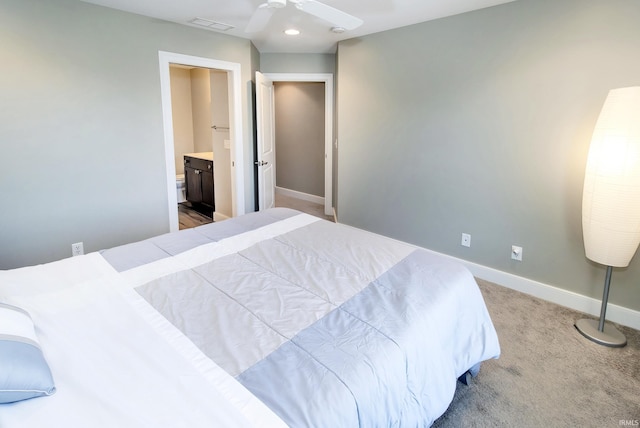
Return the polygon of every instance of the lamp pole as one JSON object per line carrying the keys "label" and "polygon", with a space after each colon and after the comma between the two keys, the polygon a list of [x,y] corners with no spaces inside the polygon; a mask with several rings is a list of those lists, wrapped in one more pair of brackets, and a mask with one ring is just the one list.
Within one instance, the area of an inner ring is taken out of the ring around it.
{"label": "lamp pole", "polygon": [[613,325],[605,324],[605,318],[612,273],[612,266],[607,266],[603,296],[600,315],[600,319],[598,321],[591,319],[580,319],[574,324],[576,329],[586,338],[601,345],[612,347],[624,347],[627,343],[626,337],[617,329]]}
{"label": "lamp pole", "polygon": [[612,273],[612,266],[607,266],[605,281],[603,296],[600,315],[599,323],[598,327],[598,331],[604,332],[605,318],[606,314],[606,310],[610,286]]}

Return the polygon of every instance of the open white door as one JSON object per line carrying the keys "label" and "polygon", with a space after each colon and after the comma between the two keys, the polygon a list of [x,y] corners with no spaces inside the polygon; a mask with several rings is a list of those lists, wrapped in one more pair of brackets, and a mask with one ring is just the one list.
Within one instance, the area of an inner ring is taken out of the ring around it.
{"label": "open white door", "polygon": [[274,105],[274,89],[273,82],[267,78],[260,72],[256,72],[256,102],[257,136],[257,159],[256,164],[258,167],[258,194],[259,210],[264,210],[275,206],[275,130]]}

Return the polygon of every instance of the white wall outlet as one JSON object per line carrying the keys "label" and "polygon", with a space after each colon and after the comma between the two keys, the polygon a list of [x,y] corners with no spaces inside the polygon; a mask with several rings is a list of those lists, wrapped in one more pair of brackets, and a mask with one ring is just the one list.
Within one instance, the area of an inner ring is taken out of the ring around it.
{"label": "white wall outlet", "polygon": [[466,233],[462,233],[461,241],[461,245],[466,247],[470,247],[471,245],[471,235]]}
{"label": "white wall outlet", "polygon": [[522,247],[518,246],[512,245],[511,254],[511,259],[519,261],[522,261],[522,255],[523,251]]}
{"label": "white wall outlet", "polygon": [[84,253],[83,242],[79,242],[77,243],[73,243],[72,246],[72,256],[76,256],[83,255]]}

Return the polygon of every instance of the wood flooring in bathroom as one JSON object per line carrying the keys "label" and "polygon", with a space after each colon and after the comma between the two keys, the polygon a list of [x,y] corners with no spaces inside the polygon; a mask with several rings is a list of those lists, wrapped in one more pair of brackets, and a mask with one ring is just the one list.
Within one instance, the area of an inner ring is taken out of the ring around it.
{"label": "wood flooring in bathroom", "polygon": [[178,204],[179,229],[181,230],[196,227],[201,225],[210,223],[213,221],[212,218],[206,216],[193,209],[186,204]]}

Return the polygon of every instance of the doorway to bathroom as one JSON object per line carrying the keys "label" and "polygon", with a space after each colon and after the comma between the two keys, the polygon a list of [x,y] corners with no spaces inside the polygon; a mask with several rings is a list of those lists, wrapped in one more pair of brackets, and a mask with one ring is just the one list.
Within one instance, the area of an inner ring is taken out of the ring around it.
{"label": "doorway to bathroom", "polygon": [[171,99],[173,116],[173,126],[179,230],[225,219],[232,216],[230,173],[230,153],[228,83],[226,73],[219,70],[175,64],[170,64]]}
{"label": "doorway to bathroom", "polygon": [[236,189],[243,189],[242,142],[242,131],[240,118],[240,64],[164,52],[159,52],[164,127],[170,230],[173,231],[227,218],[244,213],[244,195]]}

